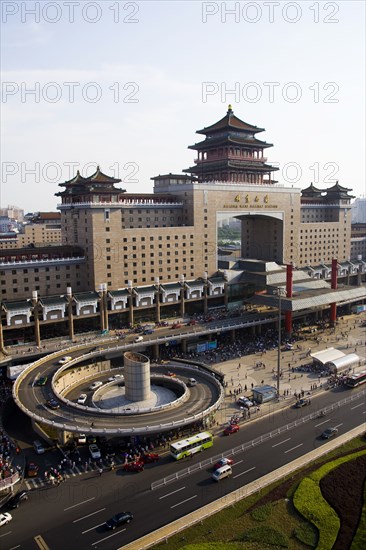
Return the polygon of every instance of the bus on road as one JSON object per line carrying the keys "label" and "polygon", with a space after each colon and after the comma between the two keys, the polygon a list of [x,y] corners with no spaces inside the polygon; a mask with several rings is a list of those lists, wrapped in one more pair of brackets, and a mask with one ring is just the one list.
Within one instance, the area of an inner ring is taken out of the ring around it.
{"label": "bus on road", "polygon": [[357,373],[349,376],[346,379],[346,385],[350,387],[356,387],[364,383],[366,383],[366,369],[362,371]]}
{"label": "bus on road", "polygon": [[177,460],[187,457],[191,456],[194,454],[210,447],[213,445],[213,435],[209,432],[202,432],[195,435],[171,444],[170,447],[170,452],[171,456]]}

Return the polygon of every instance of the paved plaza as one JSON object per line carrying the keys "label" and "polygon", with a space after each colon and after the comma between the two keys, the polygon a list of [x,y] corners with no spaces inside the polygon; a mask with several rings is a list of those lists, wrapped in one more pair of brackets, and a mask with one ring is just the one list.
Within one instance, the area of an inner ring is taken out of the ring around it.
{"label": "paved plaza", "polygon": [[[305,356],[310,353],[318,352],[330,347],[337,348],[346,354],[356,353],[360,356],[362,365],[366,363],[366,328],[361,326],[365,319],[365,315],[350,315],[339,318],[335,329],[326,329],[313,334],[305,334],[306,338],[294,344],[293,350],[282,351],[280,357],[280,367],[282,374],[280,381],[280,401],[284,405],[293,403],[298,395],[302,392],[315,396],[325,389],[327,385],[327,376],[322,377],[318,371],[301,370],[301,366],[311,363],[313,359]],[[228,422],[233,415],[242,412],[236,403],[238,397],[242,395],[251,396],[252,388],[264,384],[277,387],[278,349],[239,357],[224,362],[213,364],[214,368],[225,374],[226,392],[225,402],[217,419],[220,425]],[[273,401],[252,410],[250,419],[247,415],[246,421],[256,418],[268,412],[268,408],[273,408]]]}

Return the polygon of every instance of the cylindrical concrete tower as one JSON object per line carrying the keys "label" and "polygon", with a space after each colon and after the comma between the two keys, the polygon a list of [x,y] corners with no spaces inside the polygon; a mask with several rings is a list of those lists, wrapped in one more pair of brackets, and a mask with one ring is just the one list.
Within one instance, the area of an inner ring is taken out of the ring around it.
{"label": "cylindrical concrete tower", "polygon": [[150,398],[150,391],[151,387],[150,378],[150,362],[149,358],[140,353],[132,352],[124,352],[124,359],[125,393],[125,397],[129,400],[134,402],[138,401],[142,401]]}

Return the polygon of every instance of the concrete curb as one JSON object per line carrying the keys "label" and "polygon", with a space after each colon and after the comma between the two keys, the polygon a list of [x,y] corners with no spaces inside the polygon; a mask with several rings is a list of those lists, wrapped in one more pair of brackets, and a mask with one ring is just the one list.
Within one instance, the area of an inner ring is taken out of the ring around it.
{"label": "concrete curb", "polygon": [[320,449],[316,449],[290,463],[285,465],[255,481],[250,483],[215,501],[151,533],[124,546],[119,548],[119,550],[143,550],[165,541],[170,537],[188,528],[227,507],[232,505],[278,480],[308,464],[363,433],[365,430],[365,426],[361,425],[330,442],[325,443]]}

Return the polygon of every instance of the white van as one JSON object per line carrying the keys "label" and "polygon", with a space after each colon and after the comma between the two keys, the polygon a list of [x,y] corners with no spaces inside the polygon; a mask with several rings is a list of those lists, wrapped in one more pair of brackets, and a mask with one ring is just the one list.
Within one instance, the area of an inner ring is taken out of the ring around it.
{"label": "white van", "polygon": [[142,336],[138,336],[134,339],[134,343],[142,342],[143,341],[143,337]]}
{"label": "white van", "polygon": [[213,472],[212,477],[215,481],[219,481],[224,478],[229,477],[232,475],[232,469],[230,465],[225,465]]}
{"label": "white van", "polygon": [[193,386],[197,385],[197,383],[196,379],[192,378],[189,378],[187,384],[189,387],[193,387]]}

